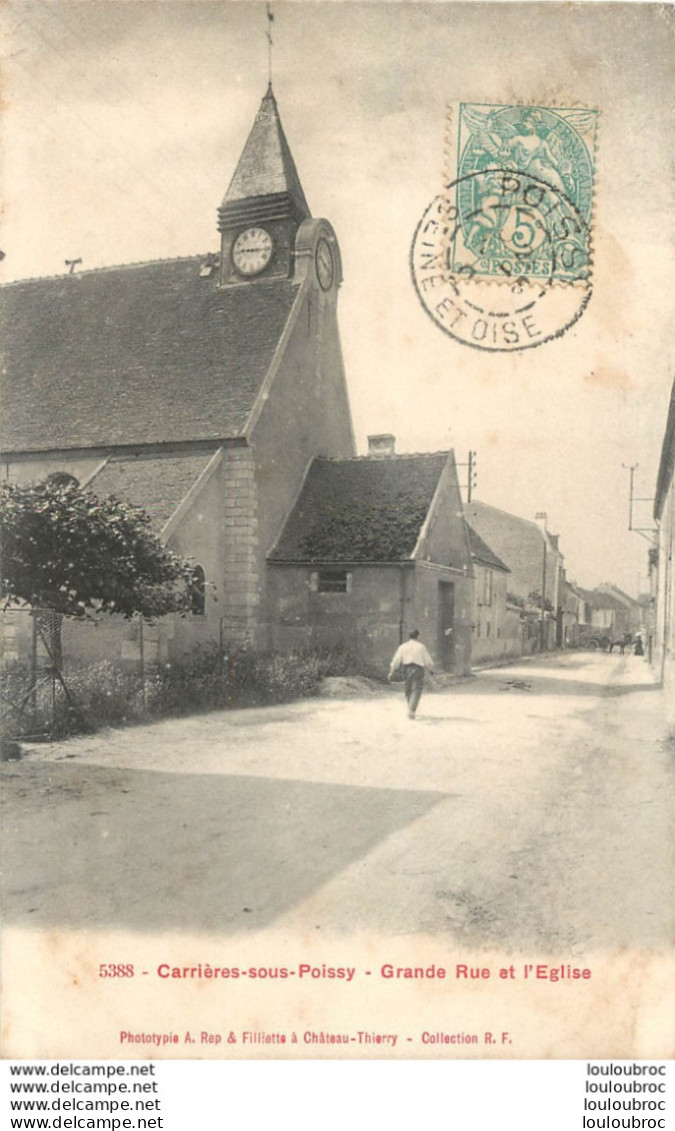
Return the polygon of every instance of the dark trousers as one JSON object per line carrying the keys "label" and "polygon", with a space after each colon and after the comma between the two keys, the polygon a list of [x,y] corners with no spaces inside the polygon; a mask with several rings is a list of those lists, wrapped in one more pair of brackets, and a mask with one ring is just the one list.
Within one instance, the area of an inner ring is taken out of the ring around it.
{"label": "dark trousers", "polygon": [[404,665],[403,667],[405,683],[405,694],[409,711],[414,714],[417,709],[422,692],[424,680],[424,667],[413,663]]}

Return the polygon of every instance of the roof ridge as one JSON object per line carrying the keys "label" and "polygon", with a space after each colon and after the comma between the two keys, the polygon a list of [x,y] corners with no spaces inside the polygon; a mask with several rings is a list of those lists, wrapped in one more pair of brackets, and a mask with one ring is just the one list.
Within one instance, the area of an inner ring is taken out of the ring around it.
{"label": "roof ridge", "polygon": [[9,280],[0,284],[2,288],[19,285],[30,282],[37,282],[79,278],[85,275],[98,274],[109,271],[175,263],[182,261],[186,262],[203,259],[209,255],[218,254],[214,252],[204,252],[188,255],[162,258],[153,260],[134,261],[126,263],[111,264],[88,268],[73,273],[65,272],[51,275],[39,276],[31,276],[14,280]]}
{"label": "roof ridge", "polygon": [[[544,532],[537,522],[512,513],[491,504],[485,503],[479,500],[472,500],[473,504],[487,508],[523,523],[525,523],[542,533]],[[551,532],[546,531],[546,535]],[[469,507],[471,504],[467,504]]]}
{"label": "roof ridge", "polygon": [[327,463],[344,463],[367,462],[387,464],[386,462],[412,458],[426,458],[438,456],[449,456],[453,451],[453,449],[441,450],[422,452],[400,452],[384,455],[372,455],[366,454],[354,456],[342,457],[314,456],[315,460],[321,460]]}

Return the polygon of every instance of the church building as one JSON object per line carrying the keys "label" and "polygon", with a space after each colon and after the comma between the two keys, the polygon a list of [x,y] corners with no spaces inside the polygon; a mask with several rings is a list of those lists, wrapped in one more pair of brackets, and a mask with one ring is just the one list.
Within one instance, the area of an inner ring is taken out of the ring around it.
{"label": "church building", "polygon": [[[111,495],[144,508],[164,542],[195,564],[196,596],[190,617],[168,618],[139,641],[140,626],[110,618],[94,626],[70,622],[64,626],[64,655],[132,661],[142,646],[147,659],[165,660],[211,641],[247,641],[256,649],[322,642],[310,601],[294,614],[292,640],[281,631],[288,621],[289,572],[281,585],[285,549],[295,537],[294,585],[307,593],[320,586],[304,549],[298,549],[297,508],[320,468],[333,467],[319,482],[325,518],[337,483],[339,509],[358,502],[366,481],[336,473],[340,461],[378,462],[377,482],[384,476],[381,453],[357,461],[337,323],[337,296],[342,277],[340,249],[331,223],[311,216],[270,86],[266,93],[218,213],[220,253],[92,270],[13,283],[0,288],[4,375],[3,410],[0,439],[5,476],[15,483],[39,482],[54,472],[68,473],[99,496]],[[470,604],[471,557],[462,522],[454,461],[443,458],[387,456],[396,483],[395,496],[405,509],[406,491],[415,495],[417,535],[391,550],[412,560],[422,527],[428,520],[441,478],[452,497],[454,554],[433,543],[438,565],[459,588],[450,604],[446,589],[443,630],[446,641]],[[398,604],[380,648],[367,649],[375,665],[383,666],[400,636],[421,615],[437,627],[440,590],[417,603],[409,586],[405,606]],[[20,654],[17,632],[5,615],[5,658]],[[425,474],[400,463],[403,458],[427,460]],[[345,616],[345,631],[359,631],[355,620]],[[376,609],[362,629],[372,632]]]}

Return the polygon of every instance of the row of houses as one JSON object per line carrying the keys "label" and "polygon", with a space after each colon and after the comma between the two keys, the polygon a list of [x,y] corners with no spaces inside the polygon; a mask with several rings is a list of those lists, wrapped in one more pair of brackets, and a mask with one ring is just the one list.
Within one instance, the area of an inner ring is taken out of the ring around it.
{"label": "row of houses", "polygon": [[[0,447],[5,478],[17,484],[43,481],[54,473],[70,475],[99,496],[114,495],[147,511],[159,536],[177,553],[192,560],[200,592],[190,615],[151,626],[108,618],[93,626],[70,621],[63,629],[64,654],[76,659],[166,663],[198,646],[235,643],[264,651],[349,645],[366,671],[383,672],[395,648],[413,626],[419,629],[442,669],[465,675],[472,666],[581,642],[585,629],[600,626],[611,637],[624,628],[610,594],[592,596],[568,584],[557,536],[547,531],[545,517],[532,522],[475,501],[463,506],[453,452],[396,454],[393,436],[371,436],[367,456],[356,453],[337,319],[342,264],[337,236],[328,220],[312,218],[270,85],[218,211],[219,250],[208,254],[16,282],[0,288],[4,381]],[[29,646],[28,616],[20,610],[1,618],[4,661],[20,658]]]}
{"label": "row of houses", "polygon": [[[313,458],[290,513],[266,556],[263,583],[257,586],[253,607],[266,609],[256,622],[257,639],[248,621],[229,620],[210,571],[199,565],[200,588],[188,617],[168,617],[153,626],[108,617],[96,622],[67,622],[63,631],[65,655],[72,660],[112,659],[123,665],[168,663],[199,645],[249,643],[262,650],[349,649],[363,673],[384,675],[393,651],[414,626],[420,630],[440,669],[464,676],[477,666],[504,662],[555,648],[606,647],[644,630],[641,604],[610,583],[587,590],[567,580],[559,538],[546,529],[545,517],[533,522],[478,501],[463,504],[453,451],[396,455],[393,435],[369,436],[369,455],[343,458]],[[148,480],[136,463],[131,476],[124,462],[111,460],[86,481],[86,485],[147,507]],[[0,618],[3,662],[26,659],[34,646],[27,610],[13,609]],[[181,487],[168,506],[152,510],[155,528],[166,539],[181,526],[181,513],[191,514]],[[218,467],[198,479],[202,510],[192,517],[192,526],[219,513],[223,488],[208,489]],[[174,462],[153,459],[164,502]],[[206,510],[212,492],[212,510]]]}

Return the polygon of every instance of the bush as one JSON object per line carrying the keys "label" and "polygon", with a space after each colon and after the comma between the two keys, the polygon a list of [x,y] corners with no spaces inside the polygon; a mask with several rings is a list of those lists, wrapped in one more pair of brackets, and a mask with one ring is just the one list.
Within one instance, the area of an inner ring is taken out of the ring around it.
{"label": "bush", "polygon": [[180,715],[208,709],[232,706],[229,679],[228,656],[222,654],[216,644],[195,649],[186,656],[158,668],[146,681],[146,702],[148,714],[153,716]]}
{"label": "bush", "polygon": [[31,685],[30,667],[25,663],[16,663],[2,672],[3,703],[19,705],[26,698],[26,711],[10,710],[5,715],[4,732],[12,738],[47,735],[64,736],[98,728],[211,710],[281,703],[317,694],[321,681],[329,675],[353,674],[359,670],[355,656],[347,649],[309,649],[286,653],[259,654],[244,646],[231,645],[223,651],[216,645],[197,648],[184,657],[156,669],[146,677],[144,686],[139,674],[117,667],[109,661],[85,665],[65,665],[63,674],[70,698],[65,693],[59,682],[55,683],[53,701],[51,678],[42,678],[33,697],[27,695]]}
{"label": "bush", "polygon": [[[65,736],[107,725],[118,725],[142,719],[144,712],[142,683],[138,675],[117,668],[107,660],[98,663],[79,666],[69,665],[64,672],[64,681],[68,690],[67,696],[60,682],[42,674],[33,692],[29,693],[32,685],[30,666],[26,663],[17,662],[2,672],[1,684],[4,704],[3,733],[13,737]],[[25,710],[19,709],[25,702]]]}

